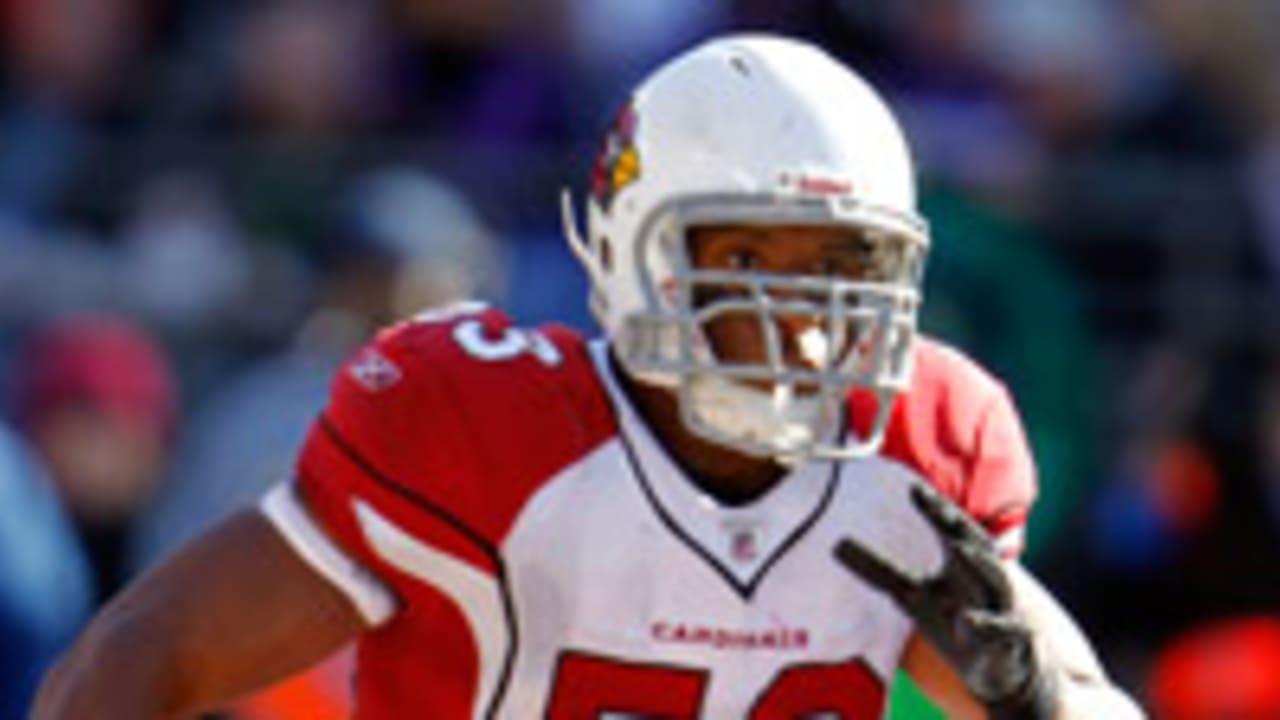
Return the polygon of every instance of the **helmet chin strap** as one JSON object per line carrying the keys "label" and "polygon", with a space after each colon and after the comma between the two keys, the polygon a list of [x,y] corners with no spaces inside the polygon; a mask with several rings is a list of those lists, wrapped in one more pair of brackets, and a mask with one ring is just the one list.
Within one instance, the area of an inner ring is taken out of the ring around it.
{"label": "helmet chin strap", "polygon": [[827,431],[826,424],[829,419],[820,395],[797,395],[787,386],[780,385],[773,393],[761,391],[717,375],[700,375],[683,384],[680,391],[688,395],[680,403],[683,421],[690,430],[703,437],[755,457],[774,459],[786,465],[794,465],[808,454],[807,450]]}

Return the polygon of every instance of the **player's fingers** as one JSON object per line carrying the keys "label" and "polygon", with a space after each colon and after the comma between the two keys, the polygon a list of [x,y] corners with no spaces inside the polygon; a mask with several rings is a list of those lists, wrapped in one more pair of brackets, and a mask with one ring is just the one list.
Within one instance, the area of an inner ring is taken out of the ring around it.
{"label": "player's fingers", "polygon": [[965,673],[966,681],[977,695],[984,697],[1005,697],[1024,685],[1034,672],[1034,662],[1031,633],[1024,623],[1008,613],[995,613],[979,610],[970,610],[962,613],[959,624],[962,634],[961,643],[969,647],[984,649],[977,654]]}
{"label": "player's fingers", "polygon": [[970,582],[981,595],[980,606],[999,610],[1007,609],[1012,603],[1012,591],[1007,576],[999,558],[988,548],[962,543],[953,548],[953,562],[962,563],[964,572]]}
{"label": "player's fingers", "polygon": [[992,640],[1007,636],[1021,637],[1029,634],[1025,623],[1015,616],[1007,612],[996,612],[980,609],[970,609],[963,612],[963,620],[970,631],[980,638]]}
{"label": "player's fingers", "polygon": [[993,649],[993,653],[1014,659],[1025,659],[1016,654],[1029,648],[1031,644],[1031,634],[1025,623],[1008,613],[996,613],[980,610],[970,610],[963,613],[960,621],[969,644]]}
{"label": "player's fingers", "polygon": [[974,539],[980,542],[990,542],[990,538],[986,531],[958,506],[931,487],[924,484],[916,484],[911,487],[911,498],[913,503],[930,524],[944,537],[950,539]]}
{"label": "player's fingers", "polygon": [[834,555],[840,563],[869,583],[890,595],[900,602],[904,601],[909,593],[919,587],[917,581],[905,575],[857,542],[849,538],[844,538],[839,541],[834,549]]}

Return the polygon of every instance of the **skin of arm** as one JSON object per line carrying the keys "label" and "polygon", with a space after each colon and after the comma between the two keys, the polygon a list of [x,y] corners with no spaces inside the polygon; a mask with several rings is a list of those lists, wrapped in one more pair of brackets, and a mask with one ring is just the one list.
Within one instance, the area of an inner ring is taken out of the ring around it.
{"label": "skin of arm", "polygon": [[365,628],[360,614],[340,592],[302,560],[257,510],[245,510],[231,516],[131,584],[106,605],[44,679],[31,716],[36,720],[54,720],[91,717],[107,720],[187,717],[272,683],[317,662],[358,635]]}
{"label": "skin of arm", "polygon": [[[1035,651],[1057,692],[1056,720],[1085,720],[1091,718],[1106,718],[1116,720],[1140,720],[1146,716],[1127,694],[1111,683],[1086,637],[1066,611],[1038,581],[1015,560],[1002,563],[1013,590],[1016,612],[1033,631]],[[945,713],[947,717],[962,720],[980,720],[987,716],[983,706],[969,693],[961,679],[940,654],[918,633],[909,642],[902,661],[903,668]]]}

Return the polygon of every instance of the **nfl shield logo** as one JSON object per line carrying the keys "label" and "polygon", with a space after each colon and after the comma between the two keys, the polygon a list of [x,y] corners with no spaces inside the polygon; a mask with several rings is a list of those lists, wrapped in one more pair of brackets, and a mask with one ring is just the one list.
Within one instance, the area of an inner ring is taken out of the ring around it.
{"label": "nfl shield logo", "polygon": [[370,392],[379,392],[395,384],[401,377],[401,372],[397,366],[374,349],[365,349],[351,364],[348,371],[353,380]]}
{"label": "nfl shield logo", "polygon": [[735,561],[746,563],[756,560],[758,556],[758,546],[755,532],[751,530],[738,530],[733,533],[731,539],[731,555]]}

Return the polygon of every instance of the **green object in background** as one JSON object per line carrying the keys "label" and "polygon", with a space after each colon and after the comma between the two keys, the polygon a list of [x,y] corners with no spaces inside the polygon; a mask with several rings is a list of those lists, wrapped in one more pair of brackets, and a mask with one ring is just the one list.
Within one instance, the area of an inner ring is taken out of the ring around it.
{"label": "green object in background", "polygon": [[899,671],[890,689],[889,700],[890,710],[887,716],[890,720],[945,720],[945,716],[926,698],[912,680],[904,673]]}

